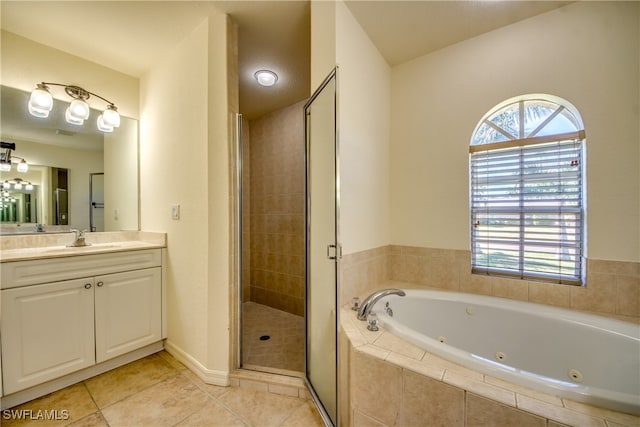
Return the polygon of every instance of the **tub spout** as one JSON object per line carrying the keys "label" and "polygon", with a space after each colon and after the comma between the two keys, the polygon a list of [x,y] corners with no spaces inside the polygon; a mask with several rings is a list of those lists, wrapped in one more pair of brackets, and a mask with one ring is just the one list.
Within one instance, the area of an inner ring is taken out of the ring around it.
{"label": "tub spout", "polygon": [[405,292],[399,289],[384,289],[375,292],[367,297],[363,302],[360,307],[358,311],[357,318],[360,320],[366,320],[368,314],[370,313],[377,301],[386,296],[390,295],[394,295],[405,296]]}

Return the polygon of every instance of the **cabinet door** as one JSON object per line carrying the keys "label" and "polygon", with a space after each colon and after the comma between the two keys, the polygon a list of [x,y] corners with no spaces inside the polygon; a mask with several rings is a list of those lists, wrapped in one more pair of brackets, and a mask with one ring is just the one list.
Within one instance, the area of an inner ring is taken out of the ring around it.
{"label": "cabinet door", "polygon": [[93,279],[79,279],[67,281],[5,290],[1,290],[2,306],[2,356],[4,393],[9,394],[93,365],[95,361],[94,332],[94,290]]}
{"label": "cabinet door", "polygon": [[96,358],[98,363],[126,353],[141,347],[161,340],[161,267],[147,269],[107,275],[96,277],[95,307],[96,331]]}

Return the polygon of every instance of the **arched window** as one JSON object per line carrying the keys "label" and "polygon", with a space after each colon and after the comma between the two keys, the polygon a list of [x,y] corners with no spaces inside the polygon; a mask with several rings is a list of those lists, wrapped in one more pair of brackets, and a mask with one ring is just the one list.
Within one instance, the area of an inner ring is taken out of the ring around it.
{"label": "arched window", "polygon": [[478,124],[471,138],[470,151],[470,192],[472,269],[474,273],[570,284],[582,284],[584,233],[583,188],[583,145],[585,134],[581,118],[576,109],[566,101],[547,95],[538,96],[530,95],[508,100],[495,107]]}

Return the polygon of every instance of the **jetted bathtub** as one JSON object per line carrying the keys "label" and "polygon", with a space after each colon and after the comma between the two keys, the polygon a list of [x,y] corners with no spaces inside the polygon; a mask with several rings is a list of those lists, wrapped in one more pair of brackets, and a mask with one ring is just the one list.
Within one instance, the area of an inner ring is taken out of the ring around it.
{"label": "jetted bathtub", "polygon": [[404,297],[390,295],[378,301],[373,310],[384,328],[429,352],[480,372],[540,391],[569,399],[636,415],[640,414],[640,326],[606,318],[548,306],[498,298],[459,293],[421,290],[407,290]]}

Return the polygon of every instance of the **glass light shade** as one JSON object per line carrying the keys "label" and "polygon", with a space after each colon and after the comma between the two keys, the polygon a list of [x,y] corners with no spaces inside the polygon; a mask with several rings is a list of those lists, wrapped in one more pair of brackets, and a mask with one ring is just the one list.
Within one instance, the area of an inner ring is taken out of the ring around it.
{"label": "glass light shade", "polygon": [[30,183],[29,183],[25,185],[25,189],[28,191],[30,191],[34,189],[34,186]]}
{"label": "glass light shade", "polygon": [[66,110],[65,114],[65,118],[68,123],[75,125],[83,125],[84,121],[84,119],[80,119],[76,117],[74,117],[71,113],[70,107],[69,106]]}
{"label": "glass light shade", "polygon": [[267,70],[259,70],[254,75],[259,85],[268,87],[273,85],[277,82],[278,78],[277,74],[271,71]]}
{"label": "glass light shade", "polygon": [[70,104],[68,108],[69,115],[70,115],[74,118],[84,120],[88,119],[90,113],[90,109],[88,104],[84,100],[80,99],[74,99]]}
{"label": "glass light shade", "polygon": [[29,113],[37,117],[44,118],[48,117],[49,113],[52,109],[53,105],[53,99],[51,95],[47,89],[41,85],[37,85],[39,87],[32,91],[28,105]]}
{"label": "glass light shade", "polygon": [[112,127],[120,127],[120,116],[115,106],[109,105],[102,115],[102,118],[104,125]]}
{"label": "glass light shade", "polygon": [[17,166],[17,171],[22,173],[26,173],[28,171],[29,167],[28,163],[24,160],[22,160]]}
{"label": "glass light shade", "polygon": [[9,162],[0,162],[0,171],[5,172],[9,172],[11,169],[11,163]]}
{"label": "glass light shade", "polygon": [[104,114],[103,114],[98,117],[97,122],[97,126],[100,131],[105,132],[112,132],[113,130],[113,126],[111,126],[105,123],[104,118]]}
{"label": "glass light shade", "polygon": [[22,185],[21,183],[18,183],[14,184],[14,189],[16,190],[20,190],[22,189]]}
{"label": "glass light shade", "polygon": [[8,181],[4,181],[6,182],[2,183],[2,188],[5,189],[10,189],[11,187],[10,183]]}

